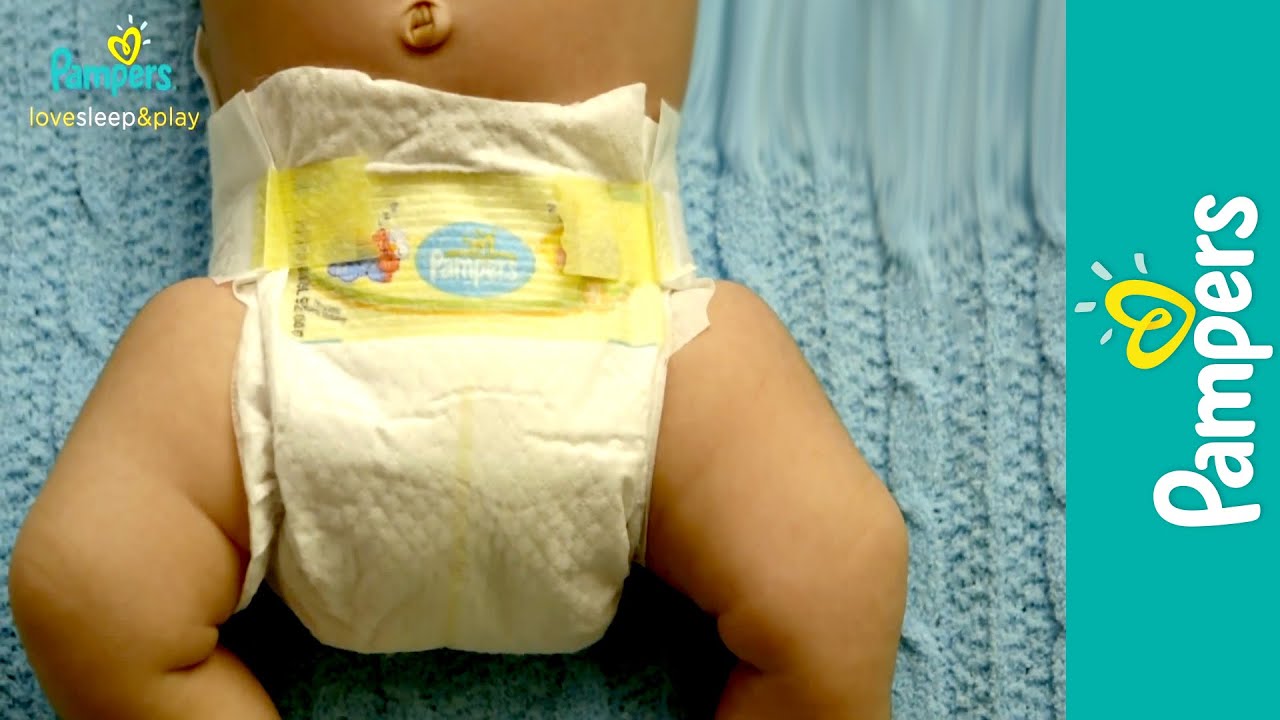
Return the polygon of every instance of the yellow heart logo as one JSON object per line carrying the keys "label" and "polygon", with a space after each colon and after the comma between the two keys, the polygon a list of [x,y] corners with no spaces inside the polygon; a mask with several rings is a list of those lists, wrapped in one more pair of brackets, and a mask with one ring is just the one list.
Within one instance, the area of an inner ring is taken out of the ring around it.
{"label": "yellow heart logo", "polygon": [[142,44],[141,31],[135,27],[131,27],[120,36],[111,36],[108,40],[108,49],[118,62],[131,67],[137,60]]}
{"label": "yellow heart logo", "polygon": [[[1108,312],[1118,323],[1132,330],[1127,346],[1127,358],[1134,367],[1145,370],[1157,367],[1170,357],[1183,341],[1190,330],[1196,314],[1195,306],[1178,292],[1160,284],[1145,280],[1133,279],[1114,284],[1105,297],[1105,305]],[[1145,333],[1169,326],[1174,318],[1168,307],[1157,307],[1140,319],[1132,318],[1122,307],[1123,300],[1133,296],[1150,298],[1174,306],[1182,312],[1184,319],[1182,324],[1170,340],[1155,350],[1149,352],[1142,349],[1141,342]]]}

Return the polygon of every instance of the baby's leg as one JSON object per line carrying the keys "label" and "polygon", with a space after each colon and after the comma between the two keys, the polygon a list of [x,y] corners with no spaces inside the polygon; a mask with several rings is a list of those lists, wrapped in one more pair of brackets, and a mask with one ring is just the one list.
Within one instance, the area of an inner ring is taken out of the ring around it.
{"label": "baby's leg", "polygon": [[278,717],[266,693],[242,664],[218,645],[218,627],[235,610],[249,532],[230,413],[230,381],[244,310],[227,289],[196,279],[165,290],[146,306],[123,337],[86,404],[20,534],[11,560],[10,591],[15,621],[39,679],[55,708],[67,719],[230,718],[253,720]]}
{"label": "baby's leg", "polygon": [[739,286],[721,282],[711,305],[711,328],[672,358],[651,503],[647,566],[716,617],[723,642],[741,661],[722,697],[718,718],[889,718],[891,686],[906,593],[906,535],[899,509],[857,450],[789,334],[763,302]]}

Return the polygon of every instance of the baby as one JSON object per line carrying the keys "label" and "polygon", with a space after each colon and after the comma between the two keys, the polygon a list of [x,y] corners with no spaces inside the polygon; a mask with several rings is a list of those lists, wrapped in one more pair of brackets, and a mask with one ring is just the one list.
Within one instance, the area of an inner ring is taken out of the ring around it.
{"label": "baby", "polygon": [[359,652],[405,652],[438,648],[515,653],[573,652],[598,640],[611,620],[631,562],[641,563],[717,618],[722,640],[740,661],[723,692],[717,718],[887,718],[906,586],[906,537],[898,507],[858,452],[787,331],[764,303],[744,287],[697,278],[685,242],[672,153],[696,24],[695,0],[538,0],[206,0],[196,56],[216,110],[210,124],[214,233],[210,275],[165,289],[146,305],[118,343],[19,535],[10,570],[11,605],[31,663],[54,707],[66,719],[277,718],[271,699],[242,663],[219,644],[219,627],[267,581],[321,642]]}

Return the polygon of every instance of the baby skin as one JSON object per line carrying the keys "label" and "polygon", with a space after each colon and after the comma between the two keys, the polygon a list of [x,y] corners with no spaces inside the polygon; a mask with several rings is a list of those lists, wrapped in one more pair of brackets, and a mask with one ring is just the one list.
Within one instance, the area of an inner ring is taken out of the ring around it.
{"label": "baby skin", "polygon": [[[35,672],[55,709],[68,720],[279,718],[270,698],[243,664],[219,644],[219,630],[236,608],[249,548],[248,514],[231,414],[231,379],[245,309],[226,286],[196,278],[166,289],[148,303],[124,334],[90,396],[19,535],[9,572],[14,618]],[[897,505],[855,446],[786,329],[763,301],[742,286],[721,282],[709,307],[710,327],[671,358],[651,493],[646,566],[717,619],[721,639],[740,661],[723,692],[717,718],[889,719],[891,687],[906,592],[906,532]],[[269,0],[206,0],[204,21],[217,95],[224,101],[282,69],[306,65],[348,68],[457,93],[505,99],[572,103],[632,82],[647,82],[654,117],[661,98],[676,106],[684,92],[695,27],[695,0],[543,0],[514,3],[504,0]]]}

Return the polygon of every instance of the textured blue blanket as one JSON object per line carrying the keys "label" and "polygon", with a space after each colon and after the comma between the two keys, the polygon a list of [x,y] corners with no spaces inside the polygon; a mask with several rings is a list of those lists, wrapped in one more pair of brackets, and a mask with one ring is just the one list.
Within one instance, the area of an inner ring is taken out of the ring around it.
{"label": "textured blue blanket", "polygon": [[[904,508],[912,536],[911,594],[895,689],[901,718],[1051,718],[1064,716],[1064,101],[1062,0],[937,4],[812,0],[802,3],[703,0],[699,46],[681,154],[689,227],[704,272],[752,285],[778,309],[826,385],[847,425]],[[183,130],[38,127],[36,112],[136,110],[138,96],[51,89],[49,63],[55,47],[73,48],[85,62],[104,62],[117,24],[148,20],[146,57],[173,65],[174,91],[147,99],[153,107],[208,112],[188,56],[199,13],[193,0],[2,2],[0,6],[0,170],[0,568],[7,568],[13,538],[85,396],[126,324],[151,293],[182,278],[201,274],[207,254],[209,189],[203,133]],[[633,579],[617,624],[603,643],[578,656],[545,658],[478,657],[445,652],[411,656],[358,657],[318,647],[275,599],[262,597],[228,631],[291,718],[706,717],[726,662],[710,623],[680,598],[642,574]],[[0,589],[0,716],[51,718],[12,628],[6,593]]]}

